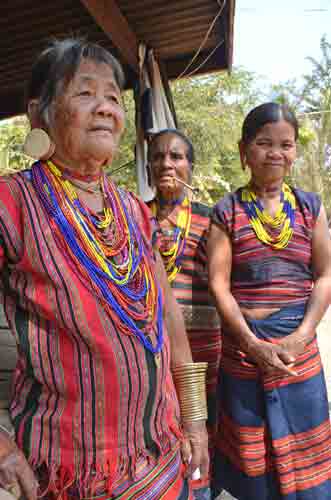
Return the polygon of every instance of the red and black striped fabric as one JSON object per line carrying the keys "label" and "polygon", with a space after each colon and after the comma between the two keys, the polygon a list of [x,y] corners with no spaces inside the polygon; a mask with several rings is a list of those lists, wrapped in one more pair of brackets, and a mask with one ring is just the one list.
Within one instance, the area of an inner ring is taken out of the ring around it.
{"label": "red and black striped fabric", "polygon": [[[331,498],[331,436],[328,403],[324,376],[316,336],[297,359],[294,366],[297,376],[276,375],[266,376],[257,367],[239,348],[231,329],[223,324],[222,332],[223,346],[218,391],[219,414],[213,475],[216,490],[225,489],[240,500],[326,500]],[[302,321],[313,284],[313,276],[311,252],[313,229],[320,210],[320,201],[317,195],[294,189],[297,203],[293,236],[286,248],[281,250],[273,249],[257,239],[241,204],[240,190],[227,196],[216,205],[212,220],[227,232],[232,242],[233,256],[231,280],[231,290],[239,305],[252,308],[265,307],[280,309],[264,319],[256,320],[246,319],[251,331],[261,340],[276,343],[297,329]]]}
{"label": "red and black striped fabric", "polygon": [[[182,309],[194,362],[208,362],[207,383],[208,405],[208,422],[211,433],[216,421],[216,394],[217,376],[221,355],[221,332],[219,316],[209,291],[207,266],[206,245],[210,223],[211,208],[199,202],[191,202],[191,224],[180,263],[180,269],[171,285],[175,296]],[[159,241],[161,251],[167,251],[173,244],[173,234],[176,224],[178,210],[181,210],[181,206],[175,206],[170,215],[159,223],[161,228],[161,234]]]}
{"label": "red and black striped fabric", "polygon": [[[78,276],[73,271],[57,246],[44,211],[33,188],[30,170],[0,180],[0,259],[2,292],[7,319],[18,345],[18,361],[14,376],[11,410],[17,441],[35,470],[42,470],[48,477],[48,489],[57,495],[64,494],[69,486],[76,488],[81,497],[91,496],[94,485],[101,481],[105,482],[108,496],[114,499],[113,492],[120,491],[120,498],[124,500],[143,498],[135,488],[141,465],[145,464],[139,477],[144,491],[150,490],[149,499],[163,498],[169,500],[177,499],[181,490],[186,491],[181,471],[182,466],[178,449],[181,436],[178,405],[169,366],[169,344],[166,330],[160,366],[155,365],[154,358],[134,336],[120,334],[113,325],[100,300],[84,287]],[[148,208],[133,195],[123,192],[130,216],[136,219],[147,243],[154,238],[154,224]],[[185,500],[191,493],[183,494]]]}
{"label": "red and black striped fabric", "polygon": [[224,229],[230,237],[232,244],[232,263],[231,288],[233,295],[240,306],[249,308],[264,307],[277,308],[291,304],[297,304],[306,302],[310,295],[312,287],[311,251],[311,238],[314,225],[320,209],[320,199],[315,193],[307,193],[298,189],[293,189],[297,203],[295,211],[295,222],[293,230],[293,235],[286,248],[278,250],[266,245],[257,238],[241,202],[241,189],[224,197],[215,207],[213,213],[213,221]]}
{"label": "red and black striped fabric", "polygon": [[[327,500],[331,498],[331,432],[326,388],[316,336],[297,359],[294,368],[298,376],[277,375],[267,376],[261,373],[248,357],[238,350],[232,333],[223,327],[223,355],[218,388],[219,416],[215,458],[213,466],[213,480],[218,489],[224,488],[239,500]],[[284,308],[262,320],[246,320],[252,332],[260,339],[275,343],[294,331],[300,324],[304,315],[305,305]]]}

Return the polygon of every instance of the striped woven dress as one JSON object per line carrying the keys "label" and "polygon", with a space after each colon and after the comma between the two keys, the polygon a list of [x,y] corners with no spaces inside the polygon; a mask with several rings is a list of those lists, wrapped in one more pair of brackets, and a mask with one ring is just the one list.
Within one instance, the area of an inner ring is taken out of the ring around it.
{"label": "striped woven dress", "polygon": [[[199,202],[191,202],[191,221],[189,233],[186,239],[183,253],[180,262],[180,270],[171,284],[175,296],[181,307],[184,317],[194,362],[208,362],[207,381],[208,409],[208,425],[211,436],[216,422],[216,395],[217,377],[221,354],[221,336],[219,316],[209,292],[206,257],[206,244],[210,223],[211,208]],[[183,207],[176,205],[168,217],[160,222],[161,234],[159,241],[161,253],[167,251],[173,244],[173,233],[176,226],[177,214]]]}
{"label": "striped woven dress", "polygon": [[[331,435],[326,388],[316,335],[297,359],[294,366],[297,376],[279,375],[264,375],[237,346],[235,338],[225,324],[222,329],[223,349],[218,391],[220,409],[214,466],[214,483],[216,490],[225,489],[240,500],[331,500]],[[312,257],[312,233],[320,208],[320,201],[317,195],[293,189],[296,199],[294,233],[287,247],[281,250],[276,250],[257,239],[241,202],[241,189],[225,197],[214,207],[213,222],[221,227],[230,237],[232,244],[232,258],[231,291],[239,306],[247,308],[273,308],[278,311],[261,320],[246,320],[251,330],[259,339],[275,343],[294,331],[301,323],[313,284]]]}
{"label": "striped woven dress", "polygon": [[[170,371],[169,343],[166,330],[159,368],[154,357],[135,336],[122,334],[117,331],[98,296],[84,286],[57,245],[44,209],[40,203],[31,181],[31,170],[0,179],[0,243],[1,288],[7,320],[18,344],[18,361],[14,376],[11,407],[11,417],[15,428],[17,445],[22,448],[42,485],[41,495],[51,495],[51,498],[91,497],[131,500],[146,499],[187,500],[192,497],[184,477],[179,447],[181,436],[178,405]],[[153,265],[153,252],[151,244],[156,234],[153,220],[147,207],[133,195],[119,190],[121,198],[127,207],[129,216],[135,218],[144,237],[145,249]]]}

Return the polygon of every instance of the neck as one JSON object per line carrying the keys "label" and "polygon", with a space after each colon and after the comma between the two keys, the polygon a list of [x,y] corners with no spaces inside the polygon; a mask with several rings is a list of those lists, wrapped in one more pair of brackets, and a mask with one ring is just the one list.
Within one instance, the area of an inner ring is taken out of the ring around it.
{"label": "neck", "polygon": [[257,181],[255,179],[251,179],[249,186],[255,193],[259,198],[266,199],[272,199],[280,196],[282,189],[283,183],[283,179],[261,184]]}
{"label": "neck", "polygon": [[67,161],[57,155],[54,155],[51,160],[65,175],[68,178],[79,179],[77,180],[88,182],[92,182],[96,180],[100,180],[103,172],[103,164],[91,160],[87,162],[80,162],[77,164],[73,161]]}
{"label": "neck", "polygon": [[182,203],[182,202],[185,197],[185,193],[183,191],[181,194],[175,197],[171,198],[165,198],[160,194],[158,194],[157,198],[158,204],[161,208],[166,207],[171,207],[176,206]]}

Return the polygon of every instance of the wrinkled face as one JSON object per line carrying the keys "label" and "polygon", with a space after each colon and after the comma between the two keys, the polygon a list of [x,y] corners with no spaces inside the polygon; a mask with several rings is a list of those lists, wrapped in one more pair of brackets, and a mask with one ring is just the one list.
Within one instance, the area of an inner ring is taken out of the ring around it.
{"label": "wrinkled face", "polygon": [[80,65],[73,79],[61,95],[56,98],[52,111],[49,132],[56,146],[54,160],[58,159],[72,166],[92,162],[102,165],[110,163],[117,149],[120,138],[124,129],[124,112],[121,100],[120,91],[115,81],[112,68],[104,63],[97,64],[85,59]]}
{"label": "wrinkled face", "polygon": [[251,171],[251,176],[253,181],[260,185],[267,183],[281,181],[289,174],[291,166],[296,158],[296,150],[295,131],[292,125],[284,120],[266,124],[260,129],[255,138],[248,145],[240,144],[240,152],[242,164],[246,163]]}
{"label": "wrinkled face", "polygon": [[176,177],[187,183],[191,183],[191,165],[187,158],[188,148],[184,141],[178,136],[169,133],[161,136],[152,144],[150,154],[150,166],[152,179],[156,187],[158,193],[165,198],[177,198],[181,196],[184,190],[184,186],[175,180]]}

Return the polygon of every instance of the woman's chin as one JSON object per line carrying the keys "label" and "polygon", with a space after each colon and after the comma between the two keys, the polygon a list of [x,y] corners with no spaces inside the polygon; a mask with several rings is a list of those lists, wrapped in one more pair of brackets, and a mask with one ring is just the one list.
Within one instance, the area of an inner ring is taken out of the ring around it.
{"label": "woman's chin", "polygon": [[169,201],[174,200],[180,197],[181,193],[177,190],[172,187],[168,189],[167,188],[162,186],[162,188],[159,188],[158,191],[162,198]]}
{"label": "woman's chin", "polygon": [[98,164],[101,166],[106,165],[110,165],[112,162],[115,153],[113,149],[107,148],[103,148],[97,147],[99,148],[91,148],[85,152],[84,159],[85,161]]}
{"label": "woman's chin", "polygon": [[158,187],[161,192],[168,192],[170,193],[175,191],[176,189],[176,184],[174,179],[172,178],[167,178],[169,179],[165,179],[158,182]]}
{"label": "woman's chin", "polygon": [[86,144],[85,149],[86,153],[92,155],[90,156],[96,159],[113,158],[118,148],[118,144],[113,140],[108,140],[103,139],[89,143],[91,144]]}

